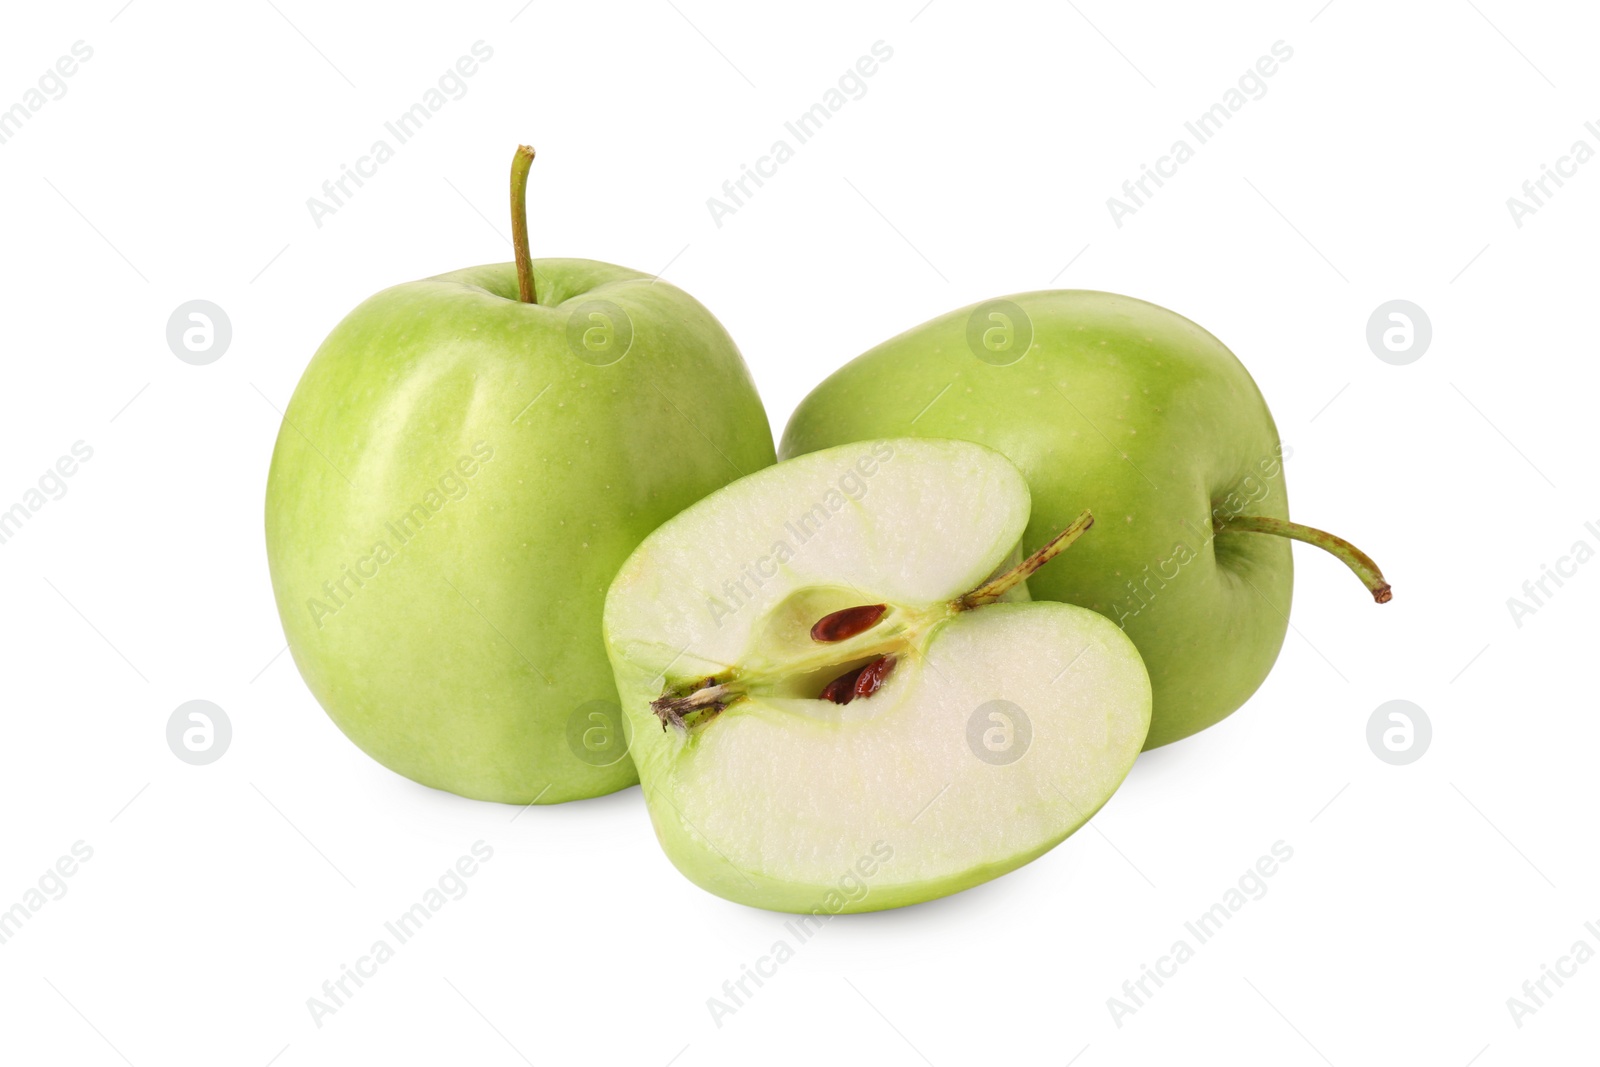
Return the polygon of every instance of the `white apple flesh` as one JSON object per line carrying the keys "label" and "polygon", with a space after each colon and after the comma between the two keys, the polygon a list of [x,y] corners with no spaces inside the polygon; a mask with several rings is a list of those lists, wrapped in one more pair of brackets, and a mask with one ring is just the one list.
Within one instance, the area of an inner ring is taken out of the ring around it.
{"label": "white apple flesh", "polygon": [[[1029,518],[1029,491],[1019,471],[998,453],[964,442],[900,439],[848,445],[808,455],[732,483],[662,525],[628,558],[610,588],[605,609],[606,638],[651,819],[667,855],[691,881],[733,901],[784,911],[868,911],[914,903],[968,888],[1031,861],[1075,831],[1112,795],[1143,745],[1150,719],[1150,685],[1132,642],[1104,616],[1068,604],[1027,602],[1020,582],[1006,592],[984,582],[1001,571],[1019,579],[1015,550]],[[877,686],[857,684],[848,704],[823,697],[829,683],[870,663],[888,671]],[[843,639],[818,641],[812,628],[843,609],[882,605],[884,610],[846,614]]]}

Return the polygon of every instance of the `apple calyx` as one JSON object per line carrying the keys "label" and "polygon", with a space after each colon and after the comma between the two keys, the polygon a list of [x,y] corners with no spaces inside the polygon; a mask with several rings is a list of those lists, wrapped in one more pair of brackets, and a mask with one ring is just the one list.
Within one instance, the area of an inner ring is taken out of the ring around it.
{"label": "apple calyx", "polygon": [[1392,598],[1392,588],[1372,558],[1349,542],[1335,535],[1322,530],[1285,520],[1262,516],[1236,516],[1228,519],[1217,518],[1214,523],[1214,532],[1218,534],[1238,532],[1267,534],[1285,537],[1318,547],[1338,558],[1362,581],[1378,604],[1388,603]]}
{"label": "apple calyx", "polygon": [[526,186],[530,168],[536,153],[531,146],[519,145],[514,155],[510,178],[512,233],[520,303],[537,303],[534,274],[529,246],[526,205]]}
{"label": "apple calyx", "polygon": [[1094,524],[1093,516],[1086,511],[1029,557],[958,598],[927,608],[873,604],[855,605],[823,615],[808,630],[813,646],[780,663],[753,669],[736,666],[720,674],[669,687],[650,706],[665,730],[669,724],[683,733],[710,722],[735,701],[749,695],[793,695],[783,682],[813,675],[832,678],[820,691],[803,695],[841,705],[876,694],[902,657],[917,656],[935,627],[959,614],[993,604],[1065,549]]}
{"label": "apple calyx", "polygon": [[682,731],[688,728],[687,717],[698,716],[696,723],[707,722],[721,712],[728,704],[720,698],[727,696],[734,700],[737,695],[729,682],[717,682],[715,678],[707,678],[700,687],[686,694],[676,695],[664,695],[651,703],[652,710],[662,722],[663,730],[669,724]]}

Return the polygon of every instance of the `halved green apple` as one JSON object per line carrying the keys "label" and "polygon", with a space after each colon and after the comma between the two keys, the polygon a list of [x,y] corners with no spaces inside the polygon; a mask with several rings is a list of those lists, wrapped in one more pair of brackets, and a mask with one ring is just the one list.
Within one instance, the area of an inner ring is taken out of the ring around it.
{"label": "halved green apple", "polygon": [[1151,702],[1149,678],[1132,643],[1104,616],[1067,604],[1027,602],[1024,579],[1091,525],[1087,514],[1024,561],[1018,549],[1031,505],[1021,472],[997,452],[960,441],[897,439],[840,446],[757,472],[714,493],[656,529],[622,566],[607,595],[605,634],[652,823],[669,858],[691,881],[727,899],[776,910],[832,913],[897,907],[960,891],[1023,865],[1061,842],[1103,805],[1126,775],[1147,736]]}

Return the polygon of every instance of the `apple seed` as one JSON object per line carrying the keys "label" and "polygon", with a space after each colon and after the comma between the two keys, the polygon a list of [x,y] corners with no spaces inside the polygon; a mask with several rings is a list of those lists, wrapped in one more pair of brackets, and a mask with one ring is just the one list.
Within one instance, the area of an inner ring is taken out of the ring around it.
{"label": "apple seed", "polygon": [[858,674],[853,687],[853,695],[857,697],[868,697],[877,691],[895,667],[896,659],[892,656],[883,656],[862,668]]}
{"label": "apple seed", "polygon": [[834,643],[857,636],[874,626],[888,610],[886,603],[851,607],[830,613],[816,622],[811,629],[810,634],[813,640],[824,643]]}
{"label": "apple seed", "polygon": [[864,668],[858,668],[834,679],[821,691],[820,698],[841,705],[848,704],[857,695],[856,686]]}

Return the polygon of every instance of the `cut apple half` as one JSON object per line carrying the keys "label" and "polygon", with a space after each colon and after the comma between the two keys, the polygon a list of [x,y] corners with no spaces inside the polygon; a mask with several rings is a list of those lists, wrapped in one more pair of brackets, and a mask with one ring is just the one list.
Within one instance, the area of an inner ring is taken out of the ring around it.
{"label": "cut apple half", "polygon": [[782,911],[832,913],[899,907],[962,890],[1025,864],[1067,837],[1107,802],[1142,747],[1150,720],[1150,682],[1134,646],[1110,620],[1074,605],[1028,602],[1024,579],[1090,526],[1087,514],[1024,560],[1019,543],[1030,513],[1029,491],[1018,469],[998,453],[962,441],[895,439],[830,448],[757,472],[714,493],[656,529],[624,564],[608,592],[604,628],[648,808],[668,858],[694,883],[733,901]]}

